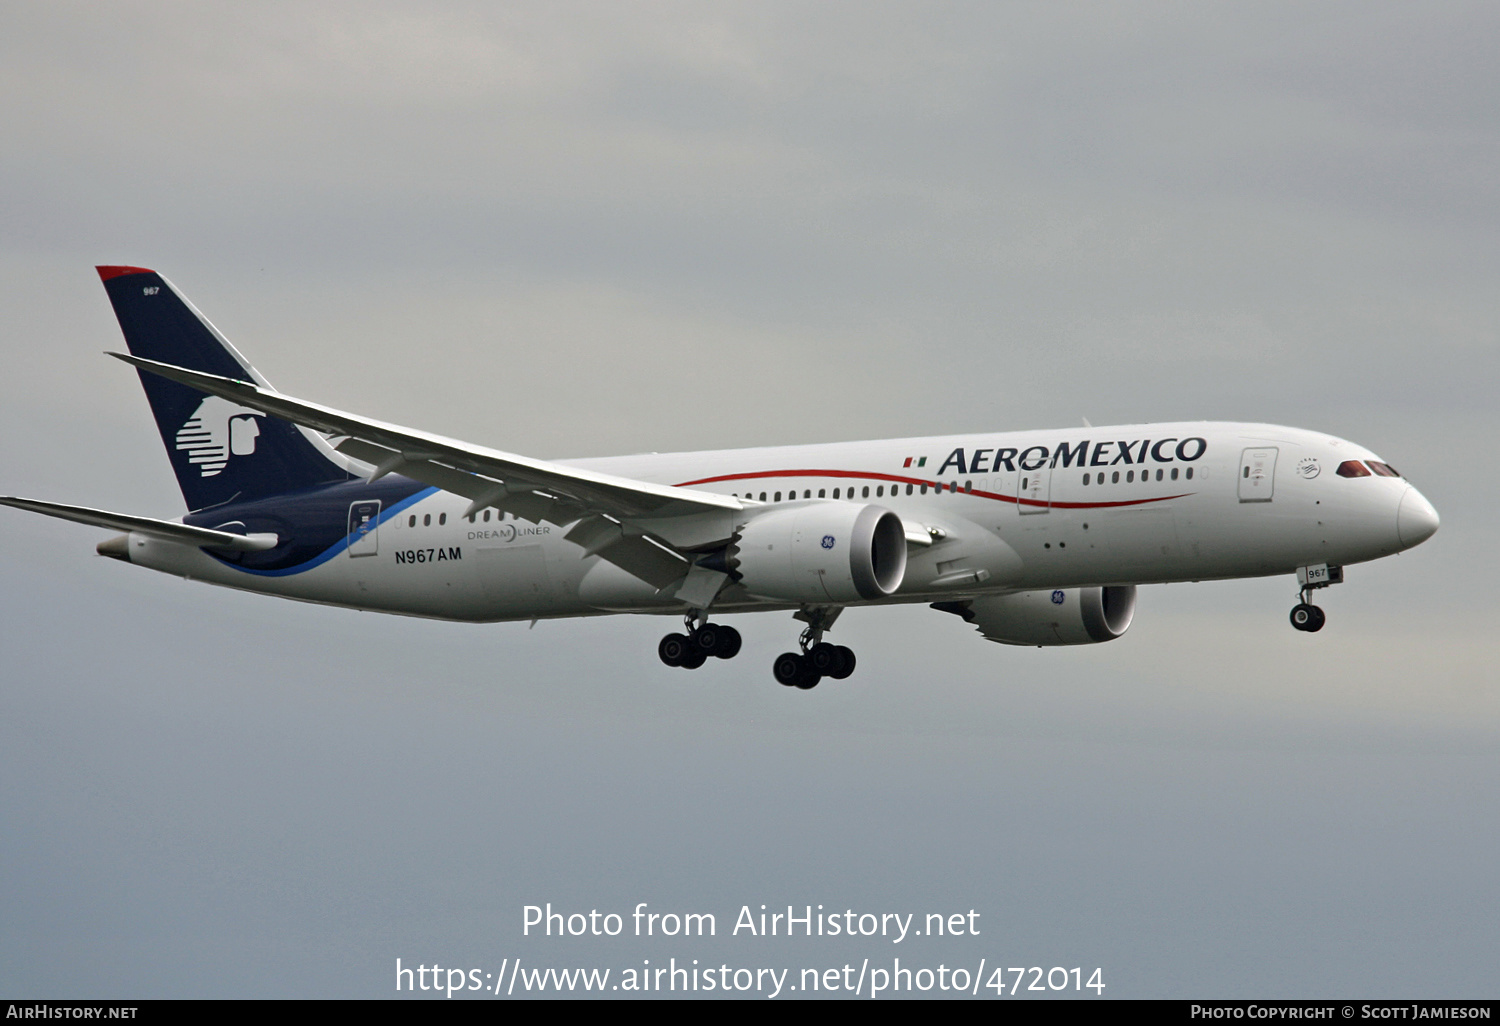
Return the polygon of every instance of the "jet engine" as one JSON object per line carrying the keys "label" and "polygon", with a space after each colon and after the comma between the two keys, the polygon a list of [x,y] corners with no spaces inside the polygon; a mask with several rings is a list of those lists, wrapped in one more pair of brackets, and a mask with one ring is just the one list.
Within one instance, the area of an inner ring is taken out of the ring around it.
{"label": "jet engine", "polygon": [[728,567],[739,575],[741,585],[756,596],[785,601],[815,603],[845,603],[884,598],[894,593],[902,582],[906,566],[906,544],[903,524],[895,512],[876,506],[833,501],[769,510],[744,523],[726,553]]}
{"label": "jet engine", "polygon": [[1133,619],[1137,598],[1136,586],[1106,586],[1035,591],[978,598],[966,603],[940,603],[937,608],[956,613],[975,626],[989,640],[1016,645],[1054,646],[1097,643],[1113,640],[1124,634]]}

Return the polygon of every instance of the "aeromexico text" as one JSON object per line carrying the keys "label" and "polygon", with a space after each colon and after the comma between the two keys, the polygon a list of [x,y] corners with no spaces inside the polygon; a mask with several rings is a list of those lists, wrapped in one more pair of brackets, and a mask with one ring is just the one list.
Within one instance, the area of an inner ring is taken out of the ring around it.
{"label": "aeromexico text", "polygon": [[[786,906],[784,911],[761,904],[758,912],[743,904],[728,935],[753,937],[880,936],[898,943],[910,936],[979,936],[979,911],[930,913],[862,912],[851,909],[826,911],[824,905]],[[642,901],[628,915],[591,909],[588,913],[554,911],[552,904],[523,906],[523,937],[532,935],[552,937],[592,935],[614,937],[626,932],[627,919],[632,927],[628,935],[639,937],[717,936],[717,917],[712,913],[655,911]]]}
{"label": "aeromexico text", "polygon": [[972,456],[962,447],[953,450],[937,470],[939,476],[953,470],[960,474],[976,474],[1023,470],[1032,471],[1044,467],[1103,467],[1124,464],[1194,462],[1203,456],[1208,446],[1203,437],[1178,438],[1170,437],[1161,439],[1109,440],[1084,440],[1076,443],[1060,442],[1054,449],[1040,444],[1022,449],[1010,447],[972,449]]}

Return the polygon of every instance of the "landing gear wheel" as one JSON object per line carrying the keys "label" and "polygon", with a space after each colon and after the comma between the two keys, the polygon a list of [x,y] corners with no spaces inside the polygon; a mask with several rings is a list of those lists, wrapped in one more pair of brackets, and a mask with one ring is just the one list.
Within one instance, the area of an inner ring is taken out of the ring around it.
{"label": "landing gear wheel", "polygon": [[692,645],[695,651],[701,652],[706,656],[714,654],[719,642],[722,628],[718,625],[710,623],[705,623],[690,634]]}
{"label": "landing gear wheel", "polygon": [[842,663],[837,669],[830,671],[827,675],[833,679],[842,680],[850,676],[854,671],[856,664],[856,657],[852,650],[845,646],[836,646],[836,650],[840,657]]}
{"label": "landing gear wheel", "polygon": [[803,690],[809,690],[817,686],[823,677],[804,659],[803,664],[803,675],[794,683],[797,688]]}
{"label": "landing gear wheel", "polygon": [[739,653],[742,642],[741,636],[737,630],[726,625],[710,623],[705,623],[691,634],[692,647],[706,656],[715,656],[722,659],[732,658]]}
{"label": "landing gear wheel", "polygon": [[703,651],[690,651],[680,664],[681,668],[692,669],[696,669],[702,666],[706,661],[708,657]]}
{"label": "landing gear wheel", "polygon": [[740,652],[742,645],[742,638],[737,629],[729,626],[719,625],[720,636],[718,644],[714,652],[715,656],[721,659],[730,659],[734,657]]}
{"label": "landing gear wheel", "polygon": [[836,646],[826,642],[819,642],[809,650],[806,657],[810,664],[820,675],[839,680],[845,679],[852,674],[856,663],[854,653],[846,646]]}
{"label": "landing gear wheel", "polygon": [[678,633],[671,633],[662,638],[658,646],[658,654],[663,663],[669,666],[678,667],[685,665],[685,660],[693,651],[688,636]]}
{"label": "landing gear wheel", "polygon": [[837,677],[843,663],[838,647],[826,642],[819,642],[809,649],[805,658],[810,665],[821,675],[825,675]]}
{"label": "landing gear wheel", "polygon": [[1290,614],[1290,621],[1293,627],[1300,631],[1311,632],[1316,632],[1322,629],[1326,621],[1326,616],[1321,608],[1307,603],[1298,603],[1292,610]]}
{"label": "landing gear wheel", "polygon": [[783,653],[773,663],[773,674],[778,682],[786,686],[792,686],[805,690],[815,687],[822,677],[812,666],[807,658],[797,653]]}

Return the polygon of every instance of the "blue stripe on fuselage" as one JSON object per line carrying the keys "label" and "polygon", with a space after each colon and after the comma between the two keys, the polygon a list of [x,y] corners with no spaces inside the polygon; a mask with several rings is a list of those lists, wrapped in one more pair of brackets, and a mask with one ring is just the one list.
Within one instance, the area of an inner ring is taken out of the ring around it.
{"label": "blue stripe on fuselage", "polygon": [[228,524],[243,524],[244,533],[276,533],[282,541],[275,548],[261,552],[235,553],[209,553],[226,566],[252,575],[270,577],[287,576],[309,571],[345,551],[349,546],[348,525],[350,505],[360,501],[380,500],[382,507],[377,526],[440,490],[396,475],[391,475],[371,485],[363,481],[342,482],[248,503],[233,503],[187,517],[186,522],[195,526],[217,527]]}

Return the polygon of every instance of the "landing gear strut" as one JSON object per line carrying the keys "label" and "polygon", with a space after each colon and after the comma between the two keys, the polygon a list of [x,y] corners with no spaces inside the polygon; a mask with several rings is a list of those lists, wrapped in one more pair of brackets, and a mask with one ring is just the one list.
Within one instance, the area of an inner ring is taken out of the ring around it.
{"label": "landing gear strut", "polygon": [[711,657],[730,659],[739,653],[743,640],[736,629],[727,625],[708,622],[705,617],[701,623],[697,623],[699,613],[695,612],[685,617],[684,627],[685,633],[672,633],[663,637],[658,646],[658,654],[663,663],[669,666],[693,669],[700,667]]}
{"label": "landing gear strut", "polygon": [[799,639],[799,652],[781,654],[773,663],[773,676],[782,685],[807,690],[813,688],[825,677],[841,680],[851,675],[856,665],[856,656],[848,647],[832,645],[821,640],[823,632],[829,628],[842,610],[842,607],[815,607],[803,609],[794,617],[809,624]]}

